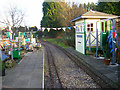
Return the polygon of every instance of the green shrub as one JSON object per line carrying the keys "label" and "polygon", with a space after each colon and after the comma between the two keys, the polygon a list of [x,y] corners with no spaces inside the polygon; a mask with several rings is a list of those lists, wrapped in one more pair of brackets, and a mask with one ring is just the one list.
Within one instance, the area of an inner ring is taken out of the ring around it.
{"label": "green shrub", "polygon": [[10,68],[14,66],[15,62],[14,60],[7,60],[5,63],[6,68]]}

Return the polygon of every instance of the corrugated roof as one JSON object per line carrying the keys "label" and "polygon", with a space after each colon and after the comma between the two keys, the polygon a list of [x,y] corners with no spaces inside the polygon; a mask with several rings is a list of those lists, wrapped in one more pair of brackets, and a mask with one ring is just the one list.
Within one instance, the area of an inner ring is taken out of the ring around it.
{"label": "corrugated roof", "polygon": [[118,17],[116,15],[108,14],[101,12],[91,10],[87,12],[72,20],[70,21],[73,22],[82,18],[107,18]]}

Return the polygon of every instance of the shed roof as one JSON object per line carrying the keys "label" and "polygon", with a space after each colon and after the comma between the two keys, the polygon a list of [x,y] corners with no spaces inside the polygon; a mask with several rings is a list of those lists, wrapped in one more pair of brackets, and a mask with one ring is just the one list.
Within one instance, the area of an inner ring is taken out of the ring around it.
{"label": "shed roof", "polygon": [[111,18],[118,17],[116,15],[108,14],[101,12],[91,10],[83,14],[78,17],[71,20],[71,22],[74,22],[80,19],[85,18],[101,18],[99,19]]}

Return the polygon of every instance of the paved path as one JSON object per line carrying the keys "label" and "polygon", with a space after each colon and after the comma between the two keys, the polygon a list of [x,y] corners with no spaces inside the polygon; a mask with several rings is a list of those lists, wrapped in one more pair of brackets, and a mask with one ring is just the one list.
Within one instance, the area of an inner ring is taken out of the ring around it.
{"label": "paved path", "polygon": [[31,52],[27,53],[25,57],[23,58],[21,63],[17,65],[13,68],[9,70],[7,70],[6,74],[7,75],[3,77],[3,88],[42,88],[43,72],[43,54],[42,50],[40,50],[36,52]]}

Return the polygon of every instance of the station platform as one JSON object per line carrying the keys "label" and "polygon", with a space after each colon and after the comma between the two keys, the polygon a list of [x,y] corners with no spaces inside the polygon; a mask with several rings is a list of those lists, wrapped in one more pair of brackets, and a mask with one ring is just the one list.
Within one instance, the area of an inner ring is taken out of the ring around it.
{"label": "station platform", "polygon": [[97,76],[101,76],[100,77],[114,88],[118,88],[119,87],[120,89],[120,76],[119,78],[120,74],[120,65],[116,64],[117,65],[111,65],[111,64],[108,66],[107,67],[104,63],[104,60],[102,59],[96,59],[96,57],[85,55],[84,55],[73,49],[66,49],[67,51],[71,53],[82,61],[79,62],[85,63],[84,64],[97,74],[100,74]]}
{"label": "station platform", "polygon": [[43,88],[43,80],[44,82],[43,77],[44,79],[43,72],[43,52],[40,48],[40,50],[38,50],[35,52],[28,52],[21,61],[12,68],[8,69],[6,69],[6,75],[2,77],[2,86],[3,90],[5,88],[14,88],[12,89],[17,88]]}

